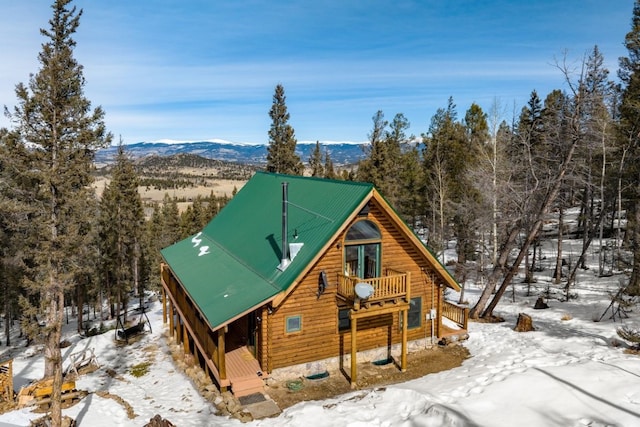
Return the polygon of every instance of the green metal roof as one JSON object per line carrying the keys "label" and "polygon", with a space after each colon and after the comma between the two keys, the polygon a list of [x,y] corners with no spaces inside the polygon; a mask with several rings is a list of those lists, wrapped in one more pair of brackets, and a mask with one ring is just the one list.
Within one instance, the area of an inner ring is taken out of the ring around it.
{"label": "green metal roof", "polygon": [[[372,184],[283,175],[257,172],[213,220],[199,233],[162,250],[162,255],[170,268],[206,318],[213,329],[217,329],[239,315],[267,300],[289,287],[373,189]],[[288,228],[287,239],[289,243],[303,243],[302,247],[284,271],[277,269],[281,261],[282,239],[282,182],[288,182]]]}

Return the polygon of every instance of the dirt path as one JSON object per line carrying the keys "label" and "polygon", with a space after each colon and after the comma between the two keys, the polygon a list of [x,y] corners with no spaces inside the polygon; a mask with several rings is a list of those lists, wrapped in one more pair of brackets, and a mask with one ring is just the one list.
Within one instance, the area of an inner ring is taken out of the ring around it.
{"label": "dirt path", "polygon": [[[371,363],[358,364],[358,378],[356,390],[384,386],[422,377],[428,374],[450,369],[461,365],[463,361],[470,356],[468,350],[461,345],[454,344],[444,347],[437,347],[410,353],[407,357],[407,371],[402,373],[394,363],[382,366],[377,366]],[[338,371],[330,373],[329,377],[317,380],[302,379],[298,378],[285,381],[271,383],[266,389],[266,393],[283,409],[302,401],[317,400],[322,400],[353,391],[347,378],[343,373]]]}

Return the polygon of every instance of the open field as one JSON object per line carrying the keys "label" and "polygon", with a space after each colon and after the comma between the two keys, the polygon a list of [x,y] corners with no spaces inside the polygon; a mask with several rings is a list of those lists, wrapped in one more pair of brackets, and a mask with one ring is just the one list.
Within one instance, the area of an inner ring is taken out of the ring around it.
{"label": "open field", "polygon": [[[207,179],[207,185],[200,185],[192,187],[173,189],[158,189],[140,186],[138,190],[142,198],[143,202],[161,202],[166,194],[172,197],[184,198],[188,200],[192,200],[198,196],[208,196],[212,193],[217,196],[226,196],[231,197],[234,189],[240,190],[246,181],[222,179]],[[93,185],[96,190],[97,195],[100,197],[106,185],[110,182],[110,178],[102,177],[96,179]]]}

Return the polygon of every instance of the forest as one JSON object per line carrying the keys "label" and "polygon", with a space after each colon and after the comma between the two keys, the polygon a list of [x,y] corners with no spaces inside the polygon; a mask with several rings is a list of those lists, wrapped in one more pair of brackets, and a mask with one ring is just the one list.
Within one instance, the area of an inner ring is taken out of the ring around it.
{"label": "forest", "polygon": [[[269,115],[271,121],[266,169],[275,173],[306,174],[326,179],[347,179],[371,182],[438,256],[454,246],[458,257],[452,267],[460,284],[472,281],[486,284],[478,302],[471,309],[471,317],[488,319],[511,283],[522,271],[525,281],[537,266],[536,247],[551,216],[558,220],[555,278],[569,300],[577,269],[584,268],[584,255],[592,243],[601,248],[600,276],[616,271],[628,271],[625,293],[640,294],[640,5],[635,5],[631,29],[624,41],[629,56],[620,59],[616,79],[610,74],[596,45],[576,67],[566,57],[556,63],[561,88],[544,95],[533,90],[526,105],[509,108],[496,98],[487,112],[474,103],[460,116],[453,98],[433,115],[428,129],[417,137],[409,133],[410,124],[401,112],[388,121],[381,110],[374,113],[362,162],[336,171],[327,150],[318,145],[308,160],[295,154],[296,139],[282,84],[276,86]],[[66,306],[79,310],[107,306],[99,315],[113,319],[130,300],[158,287],[159,250],[200,230],[230,199],[212,195],[195,198],[182,213],[178,208],[178,198],[166,195],[163,201],[145,207],[138,190],[142,185],[177,189],[192,185],[191,178],[159,172],[142,176],[120,141],[118,156],[108,172],[110,181],[98,198],[91,185],[97,173],[93,161],[95,150],[113,143],[113,135],[106,129],[102,107],[93,107],[84,94],[83,68],[74,57],[74,35],[83,14],[65,0],[55,1],[49,29],[41,30],[46,39],[38,56],[40,68],[26,83],[16,84],[16,107],[4,110],[13,127],[0,129],[0,271],[5,340],[9,345],[11,322],[19,322],[24,333],[45,344],[45,375],[54,377],[54,390],[60,386],[61,366],[59,345]],[[568,232],[583,239],[582,255],[567,262],[560,244]],[[571,208],[579,207],[578,227],[569,231],[563,225],[563,216]],[[246,179],[252,170],[230,168],[227,177]]]}

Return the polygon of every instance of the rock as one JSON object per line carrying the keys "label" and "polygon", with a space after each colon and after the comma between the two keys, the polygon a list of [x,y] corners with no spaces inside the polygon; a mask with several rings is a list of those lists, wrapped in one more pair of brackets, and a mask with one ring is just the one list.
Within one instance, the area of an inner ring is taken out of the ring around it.
{"label": "rock", "polygon": [[243,409],[239,402],[236,400],[232,401],[227,403],[227,409],[230,413],[234,414],[239,412]]}
{"label": "rock", "polygon": [[253,416],[248,412],[243,411],[236,414],[236,418],[238,418],[241,422],[245,423],[248,422],[253,421]]}

